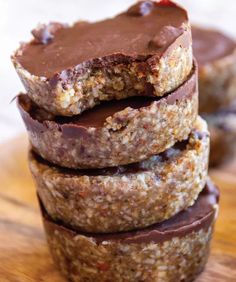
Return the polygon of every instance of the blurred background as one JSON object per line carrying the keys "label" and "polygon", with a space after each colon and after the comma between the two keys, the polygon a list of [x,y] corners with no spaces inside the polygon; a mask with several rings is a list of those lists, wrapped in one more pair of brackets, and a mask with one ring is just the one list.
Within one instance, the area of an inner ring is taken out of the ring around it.
{"label": "blurred background", "polygon": [[[0,104],[0,142],[6,141],[11,138],[23,132],[24,128],[20,117],[17,111],[15,103],[10,103],[14,96],[24,89],[15,71],[10,59],[10,55],[18,46],[20,41],[28,41],[31,37],[30,31],[39,23],[45,23],[51,21],[58,21],[71,23],[79,19],[94,21],[107,17],[110,17],[124,10],[136,0],[55,0],[0,0],[0,36],[1,40],[0,51],[0,83],[1,87]],[[236,5],[236,0],[219,1],[213,0],[177,0],[175,1],[183,5],[188,9],[190,16],[192,22],[201,24],[210,27],[215,27],[224,31],[236,39],[235,17]]]}

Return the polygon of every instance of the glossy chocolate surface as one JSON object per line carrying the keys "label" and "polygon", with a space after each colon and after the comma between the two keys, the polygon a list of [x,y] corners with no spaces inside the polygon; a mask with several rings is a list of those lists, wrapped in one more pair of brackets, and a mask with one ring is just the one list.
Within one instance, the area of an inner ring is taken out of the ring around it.
{"label": "glossy chocolate surface", "polygon": [[120,100],[105,101],[91,109],[88,110],[79,115],[71,117],[55,117],[55,121],[60,124],[71,124],[81,127],[93,127],[97,128],[99,127],[103,127],[108,117],[114,116],[115,114],[124,110],[127,108],[138,109],[144,108],[150,106],[152,102],[156,101],[161,98],[153,98],[142,96],[132,97]]}
{"label": "glossy chocolate surface", "polygon": [[193,43],[193,51],[195,58],[196,58],[199,65],[203,65],[213,61],[224,57],[233,53],[236,48],[236,43],[230,38],[219,31],[214,30],[210,30],[197,27],[193,27],[192,29]]}
{"label": "glossy chocolate surface", "polygon": [[[48,25],[43,25],[32,32],[35,38],[32,42],[23,46],[21,52],[16,56],[16,60],[27,70],[32,74],[49,78],[53,77],[56,74],[77,66],[76,72],[88,66],[99,67],[107,63],[124,62],[124,63],[136,60],[140,61],[145,60],[154,54],[158,56],[162,54],[183,32],[183,24],[188,22],[187,12],[170,1],[163,1],[159,2],[151,1],[141,1],[133,6],[127,11],[113,18],[94,23],[82,22],[78,22],[70,27],[62,25],[58,23],[52,23]],[[63,80],[63,73],[61,77]]]}
{"label": "glossy chocolate surface", "polygon": [[135,244],[153,242],[158,243],[170,240],[175,237],[183,237],[195,231],[202,229],[207,229],[213,222],[216,214],[215,205],[218,204],[219,198],[219,192],[215,185],[209,180],[204,189],[200,194],[194,205],[172,217],[172,218],[144,229],[130,232],[126,232],[103,234],[86,233],[74,231],[63,226],[59,223],[54,223],[48,216],[43,208],[42,209],[45,222],[48,228],[66,233],[70,236],[75,236],[82,235],[93,238],[98,244],[104,241],[121,241],[128,244],[133,243],[137,243]]}

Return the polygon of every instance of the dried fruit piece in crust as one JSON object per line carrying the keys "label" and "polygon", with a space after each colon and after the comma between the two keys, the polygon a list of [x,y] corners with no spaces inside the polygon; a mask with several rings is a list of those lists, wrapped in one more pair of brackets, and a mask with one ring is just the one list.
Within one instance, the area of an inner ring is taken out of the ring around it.
{"label": "dried fruit piece in crust", "polygon": [[91,110],[85,112],[81,115],[71,118],[55,117],[39,108],[25,95],[18,96],[18,105],[23,119],[29,134],[30,141],[34,150],[45,159],[60,166],[72,168],[98,168],[115,166],[137,162],[148,158],[169,148],[178,141],[186,139],[190,133],[196,120],[198,111],[197,71],[195,67],[187,81],[175,91],[162,98],[133,97],[124,100],[105,102]]}
{"label": "dried fruit piece in crust", "polygon": [[193,39],[193,51],[199,66],[199,76],[200,112],[205,113],[210,113],[218,110],[221,108],[229,106],[232,102],[236,100],[236,43],[235,41],[219,31],[205,29],[198,27],[192,27]]}
{"label": "dried fruit piece in crust", "polygon": [[55,220],[60,220],[69,226],[88,232],[115,232],[142,228],[169,218],[180,211],[192,205],[205,185],[208,171],[209,139],[206,123],[199,117],[190,135],[188,140],[176,143],[173,147],[162,153],[142,162],[113,168],[86,170],[71,170],[53,166],[49,163],[44,161],[31,151],[29,158],[30,169],[36,182],[38,193],[49,215]]}
{"label": "dried fruit piece in crust", "polygon": [[51,23],[47,26],[42,24],[33,32],[35,39],[21,46],[12,57],[14,65],[31,99],[41,107],[56,115],[70,116],[79,114],[85,110],[93,107],[101,101],[126,98],[130,96],[145,95],[161,96],[175,89],[183,83],[190,72],[192,67],[192,46],[191,31],[186,10],[172,3],[168,4],[154,1],[141,1],[127,11],[114,18],[95,23],[78,22],[69,27],[58,23]]}
{"label": "dried fruit piece in crust", "polygon": [[207,260],[209,252],[209,247],[215,219],[217,215],[218,203],[218,191],[212,183],[208,182],[205,188],[193,206],[171,218],[171,219],[142,230],[130,232],[102,234],[86,233],[76,232],[67,228],[59,223],[53,222],[44,211],[43,213],[45,229],[49,246],[55,263],[60,270],[69,281],[77,282],[90,281],[161,281],[165,282],[174,281],[192,281],[203,269]]}

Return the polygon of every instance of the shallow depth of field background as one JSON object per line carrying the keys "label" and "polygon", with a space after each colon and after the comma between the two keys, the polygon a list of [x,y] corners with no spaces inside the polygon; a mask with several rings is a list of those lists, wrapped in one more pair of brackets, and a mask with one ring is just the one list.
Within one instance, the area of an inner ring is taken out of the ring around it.
{"label": "shallow depth of field background", "polygon": [[[79,19],[94,21],[112,16],[122,11],[136,1],[134,0],[39,0],[0,0],[0,85],[1,89],[0,100],[0,142],[6,141],[24,131],[24,128],[14,102],[10,104],[10,102],[15,95],[24,90],[22,85],[14,70],[10,60],[10,56],[17,47],[20,41],[27,41],[30,37],[30,30],[39,23],[45,23],[51,21],[58,21],[71,23]],[[228,0],[224,1],[214,0],[177,0],[175,1],[182,4],[188,9],[192,22],[199,23],[207,26],[219,28],[236,38],[236,0]]]}

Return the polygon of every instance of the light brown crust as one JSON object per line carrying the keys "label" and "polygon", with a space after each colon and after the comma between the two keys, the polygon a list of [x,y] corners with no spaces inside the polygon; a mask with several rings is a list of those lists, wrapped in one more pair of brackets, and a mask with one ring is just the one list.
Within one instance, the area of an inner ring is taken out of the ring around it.
{"label": "light brown crust", "polygon": [[236,153],[236,147],[235,143],[236,137],[236,110],[226,109],[225,110],[212,114],[204,115],[204,119],[205,118],[208,124],[211,138],[210,139],[210,158],[209,163],[211,167],[218,166],[227,162],[231,160],[235,157]]}
{"label": "light brown crust", "polygon": [[63,222],[67,225],[88,232],[115,232],[140,228],[162,221],[169,218],[184,209],[192,205],[205,185],[208,171],[209,137],[206,124],[200,117],[189,137],[187,144],[182,148],[175,147],[170,149],[164,154],[155,156],[135,166],[133,172],[131,167],[117,169],[118,173],[113,170],[105,172],[101,171],[95,171],[95,176],[90,170],[90,174],[82,171],[67,171],[50,165],[37,159],[34,154],[30,154],[29,162],[30,168],[36,182],[37,190],[45,208],[50,216],[55,220],[59,220]]}
{"label": "light brown crust", "polygon": [[25,45],[18,49],[12,59],[15,68],[31,99],[39,106],[56,115],[70,116],[79,114],[85,110],[93,107],[103,101],[115,99],[123,99],[131,96],[146,95],[162,96],[178,87],[184,82],[191,71],[192,67],[192,59],[191,31],[189,25],[184,24],[183,29],[183,34],[172,43],[160,58],[153,56],[144,62],[132,62],[127,64],[115,63],[100,69],[88,69],[84,74],[78,73],[76,76],[76,68],[69,71],[74,74],[66,82],[59,79],[49,80],[44,77],[39,77],[30,73],[20,65],[16,58],[22,53]]}
{"label": "light brown crust", "polygon": [[230,106],[236,99],[236,48],[233,53],[224,57],[211,62],[205,65],[199,66],[199,92],[200,98],[199,107],[200,113],[212,113],[222,108]]}

